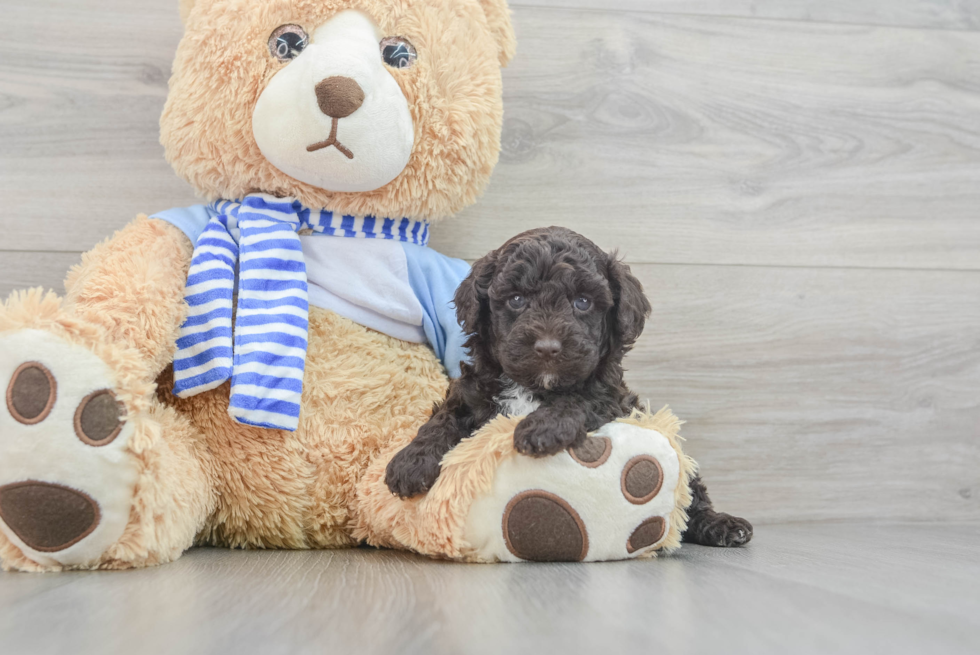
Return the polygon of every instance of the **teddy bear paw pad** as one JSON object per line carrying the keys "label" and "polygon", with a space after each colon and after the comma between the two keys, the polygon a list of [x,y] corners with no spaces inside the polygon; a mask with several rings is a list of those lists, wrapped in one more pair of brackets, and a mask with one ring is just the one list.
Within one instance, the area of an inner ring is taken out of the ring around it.
{"label": "teddy bear paw pad", "polygon": [[532,458],[516,454],[501,461],[489,493],[474,500],[467,517],[464,536],[474,555],[480,561],[596,561],[634,558],[658,548],[668,534],[680,475],[680,461],[670,441],[658,432],[632,424],[619,422],[608,424],[574,448],[549,458]]}
{"label": "teddy bear paw pad", "polygon": [[137,463],[127,448],[133,427],[115,393],[116,381],[111,367],[87,349],[41,330],[26,329],[0,334],[0,389],[6,389],[5,404],[0,406],[0,539],[6,539],[31,559],[43,565],[77,565],[92,562],[120,538],[128,521],[137,475]]}
{"label": "teddy bear paw pad", "polygon": [[582,561],[588,552],[588,539],[585,527],[577,512],[566,502],[553,494],[537,490],[521,492],[511,500],[505,509],[502,528],[508,550],[521,559],[533,561]]}
{"label": "teddy bear paw pad", "polygon": [[578,463],[588,468],[595,468],[602,465],[608,458],[611,453],[612,443],[608,437],[603,437],[589,436],[579,445],[570,447],[568,450],[570,456]]}

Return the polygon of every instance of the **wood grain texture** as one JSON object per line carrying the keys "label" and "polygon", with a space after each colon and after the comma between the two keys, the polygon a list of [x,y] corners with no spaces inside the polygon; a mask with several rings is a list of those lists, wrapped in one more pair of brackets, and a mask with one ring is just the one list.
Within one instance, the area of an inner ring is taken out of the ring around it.
{"label": "wood grain texture", "polygon": [[604,11],[631,11],[821,22],[916,27],[923,28],[973,30],[980,29],[980,2],[975,0],[704,0],[517,0],[511,5],[590,9]]}
{"label": "wood grain texture", "polygon": [[64,295],[64,286],[63,282],[69,268],[79,262],[78,253],[62,252],[9,252],[0,251],[0,299],[5,299],[12,291],[37,287],[53,290],[59,295]]}
{"label": "wood grain texture", "polygon": [[834,25],[556,10],[517,10],[520,55],[507,73],[504,151],[486,199],[434,233],[435,247],[473,257],[487,243],[499,243],[531,222],[566,224],[608,247],[623,247],[630,262],[978,269],[980,265],[980,183],[980,32],[931,32]]}
{"label": "wood grain texture", "polygon": [[51,655],[117,652],[211,654],[220,652],[269,655],[307,653],[492,654],[664,652],[689,654],[739,652],[767,654],[974,653],[980,634],[976,617],[980,607],[973,582],[980,574],[975,554],[980,542],[980,526],[939,524],[876,526],[833,523],[762,528],[748,548],[725,551],[685,545],[675,557],[651,561],[592,564],[463,565],[431,561],[410,554],[366,549],[328,552],[194,550],[173,564],[131,572],[36,575],[0,573],[0,630],[5,652]]}
{"label": "wood grain texture", "polygon": [[686,450],[698,460],[717,506],[761,522],[841,518],[876,520],[980,519],[980,303],[980,276],[972,272],[944,272],[709,266],[633,265],[655,309],[640,342],[626,360],[627,380],[656,409],[667,403],[685,421]]}
{"label": "wood grain texture", "polygon": [[[980,194],[980,34],[789,22],[517,7],[514,12],[521,53],[505,74],[506,110],[503,159],[484,201],[435,231],[434,245],[449,254],[473,258],[532,223],[562,223],[596,238],[605,246],[627,246],[631,261],[651,262],[977,269],[980,265],[980,222],[974,220]],[[157,120],[165,95],[166,72],[181,30],[174,10],[155,2],[111,2],[99,12],[68,2],[9,0],[0,8],[5,24],[20,25],[0,45],[0,143],[0,191],[6,200],[0,212],[7,250],[84,250],[138,213],[194,202],[193,193],[167,170],[157,139]],[[52,46],[37,51],[31,39],[44,32]]]}

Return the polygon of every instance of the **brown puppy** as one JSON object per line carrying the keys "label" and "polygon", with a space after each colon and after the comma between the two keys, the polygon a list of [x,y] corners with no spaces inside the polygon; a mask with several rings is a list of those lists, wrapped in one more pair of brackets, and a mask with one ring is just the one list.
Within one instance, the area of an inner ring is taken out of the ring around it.
{"label": "brown puppy", "polygon": [[[437,406],[414,440],[391,460],[385,473],[389,490],[404,498],[427,492],[439,476],[441,459],[449,450],[499,414],[527,414],[514,431],[515,449],[534,458],[551,455],[583,441],[590,432],[638,407],[638,397],[624,383],[622,360],[639,336],[651,309],[640,284],[628,267],[584,237],[566,228],[554,227],[526,231],[476,262],[454,296],[458,321],[468,336],[467,345],[473,364],[463,364],[461,377],[451,383],[446,400]],[[739,545],[751,539],[752,527],[747,521],[715,512],[699,477],[692,482],[694,498],[686,540],[713,545]]]}

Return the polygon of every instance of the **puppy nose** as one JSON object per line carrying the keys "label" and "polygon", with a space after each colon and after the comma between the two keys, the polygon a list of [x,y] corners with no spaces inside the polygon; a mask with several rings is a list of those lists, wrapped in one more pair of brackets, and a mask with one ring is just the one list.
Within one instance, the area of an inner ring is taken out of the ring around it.
{"label": "puppy nose", "polygon": [[551,338],[544,338],[536,341],[534,348],[538,355],[545,358],[552,358],[557,356],[561,350],[561,344],[557,339]]}
{"label": "puppy nose", "polygon": [[363,103],[365,95],[362,89],[356,81],[351,78],[342,76],[332,76],[324,79],[314,86],[319,108],[323,113],[332,118],[344,118],[355,112]]}

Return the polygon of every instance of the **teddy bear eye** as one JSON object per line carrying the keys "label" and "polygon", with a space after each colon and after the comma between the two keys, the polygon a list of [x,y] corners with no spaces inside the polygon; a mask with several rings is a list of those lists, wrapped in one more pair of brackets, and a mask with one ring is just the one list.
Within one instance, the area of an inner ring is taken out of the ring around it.
{"label": "teddy bear eye", "polygon": [[288,61],[299,55],[308,43],[308,35],[302,27],[294,24],[286,24],[277,28],[270,37],[268,44],[271,55],[282,61]]}
{"label": "teddy bear eye", "polygon": [[513,310],[518,310],[524,307],[526,303],[526,301],[524,297],[520,295],[514,295],[508,300],[508,304]]}
{"label": "teddy bear eye", "polygon": [[380,45],[383,61],[389,66],[402,69],[411,67],[415,62],[417,58],[416,50],[408,40],[401,37],[387,37],[381,40]]}
{"label": "teddy bear eye", "polygon": [[578,297],[574,302],[574,306],[576,310],[583,311],[587,311],[591,307],[592,303],[590,299],[583,297]]}

